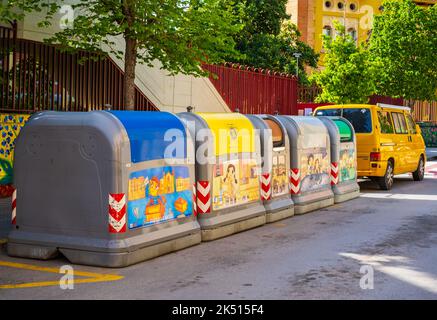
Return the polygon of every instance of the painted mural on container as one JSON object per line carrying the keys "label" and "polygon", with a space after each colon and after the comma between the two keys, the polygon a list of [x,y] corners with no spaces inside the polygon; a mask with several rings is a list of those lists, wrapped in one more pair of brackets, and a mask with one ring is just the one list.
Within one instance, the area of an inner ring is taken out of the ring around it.
{"label": "painted mural on container", "polygon": [[13,167],[12,169],[15,143],[16,138],[29,117],[29,115],[12,114],[4,113],[0,113],[0,133],[1,137],[0,150],[0,197],[10,197],[13,191],[12,185],[13,177]]}
{"label": "painted mural on container", "polygon": [[278,152],[274,151],[273,155],[272,172],[272,196],[275,197],[289,193],[288,192],[288,176],[286,166],[286,157],[285,152]]}
{"label": "painted mural on container", "polygon": [[222,209],[254,201],[259,199],[259,180],[258,167],[255,159],[237,159],[221,162],[214,166],[213,189],[213,209],[216,210]]}
{"label": "painted mural on container", "polygon": [[326,148],[309,148],[302,151],[301,156],[301,192],[311,191],[316,190],[320,188],[330,184],[330,166],[328,154]]}
{"label": "painted mural on container", "polygon": [[166,167],[151,168],[131,173],[129,177],[127,210],[128,214],[128,225],[130,229],[136,228],[184,217],[189,216],[193,213],[192,192],[188,167],[182,166],[164,166]]}
{"label": "painted mural on container", "polygon": [[340,152],[340,161],[339,165],[340,175],[340,182],[348,181],[350,180],[354,180],[356,177],[356,165],[355,154],[354,149],[341,149]]}

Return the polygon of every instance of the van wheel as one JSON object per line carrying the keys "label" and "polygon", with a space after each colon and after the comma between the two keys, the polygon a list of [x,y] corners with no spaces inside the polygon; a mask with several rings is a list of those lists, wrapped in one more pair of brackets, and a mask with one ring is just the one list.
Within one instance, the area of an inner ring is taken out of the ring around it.
{"label": "van wheel", "polygon": [[424,157],[421,157],[418,165],[417,170],[412,173],[414,181],[421,181],[424,179],[425,169],[425,164],[423,158]]}
{"label": "van wheel", "polygon": [[384,190],[389,190],[392,188],[394,180],[394,174],[393,165],[392,161],[388,161],[385,175],[383,177],[379,177],[378,183],[381,189]]}

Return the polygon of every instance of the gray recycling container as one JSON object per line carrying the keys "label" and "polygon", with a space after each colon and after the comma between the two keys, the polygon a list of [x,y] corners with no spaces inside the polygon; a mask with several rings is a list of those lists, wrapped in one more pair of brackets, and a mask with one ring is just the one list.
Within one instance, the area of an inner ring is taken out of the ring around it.
{"label": "gray recycling container", "polygon": [[330,136],[331,150],[331,183],[334,194],[335,203],[343,202],[360,196],[360,190],[357,179],[356,137],[353,126],[348,120],[342,117],[326,117],[322,116],[317,118],[323,122],[327,128]]}
{"label": "gray recycling container", "polygon": [[276,119],[272,116],[268,115],[246,115],[260,134],[262,164],[260,177],[261,181],[260,186],[261,198],[263,201],[266,212],[266,219],[267,223],[272,222],[289,217],[294,215],[294,205],[290,195],[289,184],[290,156],[290,148],[288,136],[285,127]]}
{"label": "gray recycling container", "polygon": [[279,120],[285,127],[290,141],[290,191],[294,204],[295,214],[301,214],[334,204],[334,196],[330,182],[330,140],[328,130],[321,120],[315,117],[297,116],[285,116],[279,115],[274,117]]}
{"label": "gray recycling container", "polygon": [[237,113],[196,113],[186,112],[177,115],[183,120],[190,131],[192,136],[196,137],[195,150],[196,148],[197,213],[202,235],[202,241],[212,240],[265,224],[266,220],[265,210],[260,198],[259,178],[260,168],[260,144],[254,127],[247,117]]}
{"label": "gray recycling container", "polygon": [[34,114],[21,132],[16,143],[14,167],[14,182],[17,192],[16,225],[10,233],[7,250],[10,256],[46,259],[56,256],[59,251],[72,263],[109,267],[123,267],[201,242],[200,227],[194,213],[194,153],[189,132],[176,116],[166,112],[100,111],[77,113],[48,111]]}

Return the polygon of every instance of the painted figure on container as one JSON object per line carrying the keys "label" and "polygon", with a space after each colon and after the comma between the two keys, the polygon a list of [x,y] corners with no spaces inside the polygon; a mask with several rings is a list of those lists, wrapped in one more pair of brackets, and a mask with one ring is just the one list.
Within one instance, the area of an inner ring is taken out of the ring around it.
{"label": "painted figure on container", "polygon": [[149,193],[150,199],[146,206],[146,217],[147,221],[151,221],[158,220],[162,218],[165,212],[165,206],[166,200],[164,196],[159,196],[160,184],[159,179],[155,176],[149,181]]}
{"label": "painted figure on container", "polygon": [[233,164],[229,164],[227,168],[226,175],[223,179],[223,183],[228,196],[231,198],[232,202],[236,201],[237,190],[238,186],[238,181],[236,177],[236,170],[234,165]]}

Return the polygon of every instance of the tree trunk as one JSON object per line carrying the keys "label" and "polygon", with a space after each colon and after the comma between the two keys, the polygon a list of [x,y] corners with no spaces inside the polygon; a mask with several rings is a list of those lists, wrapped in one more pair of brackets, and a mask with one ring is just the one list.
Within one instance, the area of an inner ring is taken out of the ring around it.
{"label": "tree trunk", "polygon": [[123,84],[124,92],[124,110],[134,110],[135,106],[135,70],[137,58],[137,40],[125,35],[126,50],[125,51],[124,80]]}

